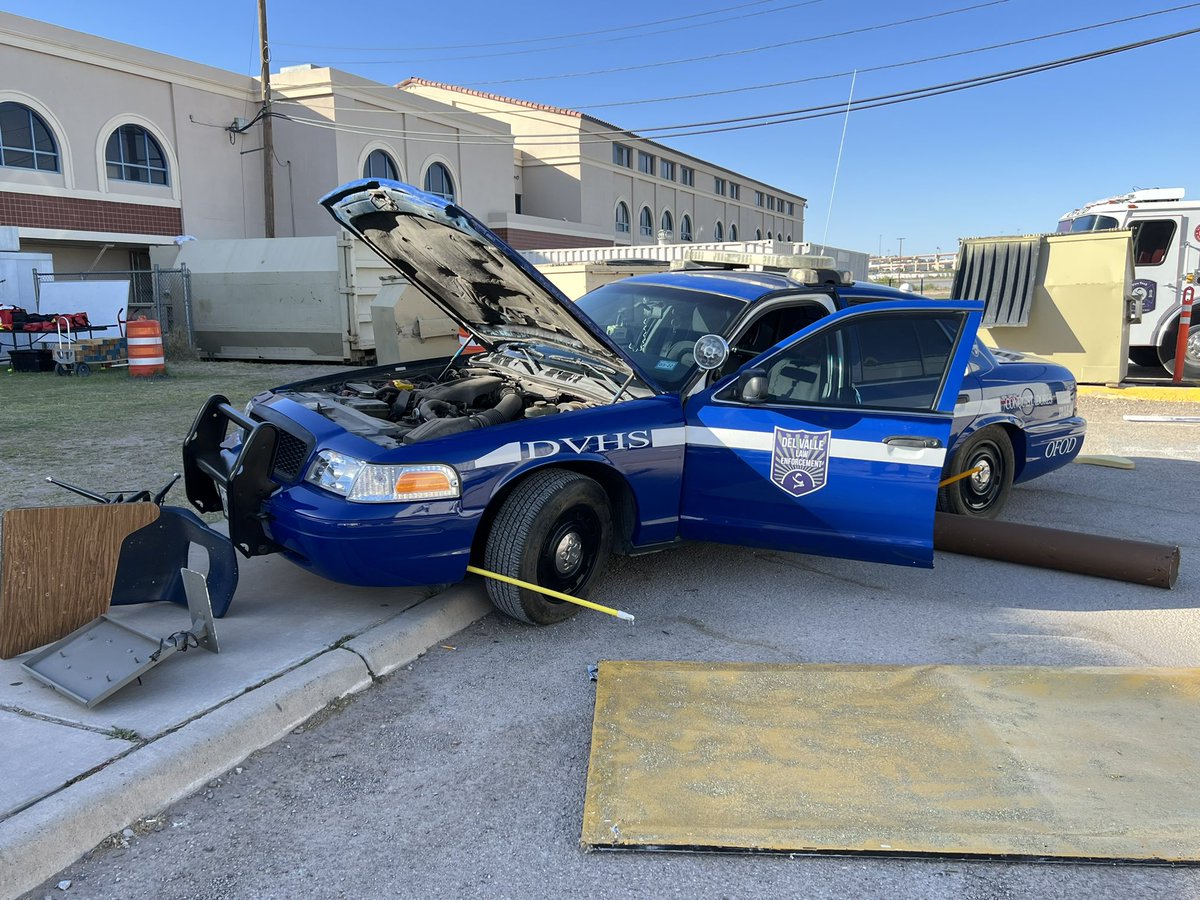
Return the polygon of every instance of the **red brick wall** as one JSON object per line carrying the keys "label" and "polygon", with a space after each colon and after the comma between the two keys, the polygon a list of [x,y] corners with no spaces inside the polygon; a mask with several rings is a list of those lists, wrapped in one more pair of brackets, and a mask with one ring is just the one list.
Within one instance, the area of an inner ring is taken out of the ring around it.
{"label": "red brick wall", "polygon": [[8,192],[0,192],[0,225],[14,225],[23,227],[175,236],[183,232],[180,208]]}
{"label": "red brick wall", "polygon": [[559,234],[538,232],[529,230],[500,228],[496,230],[497,235],[515,249],[521,250],[530,249],[547,249],[589,247],[609,247],[615,245],[612,240],[589,239]]}

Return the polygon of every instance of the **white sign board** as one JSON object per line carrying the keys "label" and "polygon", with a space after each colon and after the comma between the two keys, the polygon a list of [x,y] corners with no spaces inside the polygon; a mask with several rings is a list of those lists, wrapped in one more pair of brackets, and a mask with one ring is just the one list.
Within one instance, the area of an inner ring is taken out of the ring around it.
{"label": "white sign board", "polygon": [[97,327],[118,325],[119,318],[123,320],[130,293],[130,283],[128,279],[120,280],[56,281],[41,283],[39,291],[39,307],[42,314],[65,314],[86,312],[91,325]]}

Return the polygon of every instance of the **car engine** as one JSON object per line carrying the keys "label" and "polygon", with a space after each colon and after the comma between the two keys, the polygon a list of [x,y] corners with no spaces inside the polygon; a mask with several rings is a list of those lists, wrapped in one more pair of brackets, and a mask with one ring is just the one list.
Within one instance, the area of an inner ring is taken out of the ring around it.
{"label": "car engine", "polygon": [[458,369],[407,371],[402,369],[347,379],[320,379],[275,390],[274,395],[300,403],[351,431],[389,448],[452,435],[520,419],[552,415],[615,402],[608,385],[585,372],[547,366],[528,372],[517,371],[508,359],[498,366],[466,365]]}

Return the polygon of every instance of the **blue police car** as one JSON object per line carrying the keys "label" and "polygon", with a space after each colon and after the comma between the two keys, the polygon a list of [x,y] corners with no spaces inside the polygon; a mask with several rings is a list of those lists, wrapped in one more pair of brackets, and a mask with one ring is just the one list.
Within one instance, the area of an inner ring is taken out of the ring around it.
{"label": "blue police car", "polygon": [[[374,180],[349,183],[321,201],[331,213],[472,334],[484,352],[349,372],[284,386],[256,397],[243,413],[216,396],[201,410],[183,448],[188,498],[200,511],[225,511],[232,541],[247,556],[277,552],[331,580],[359,585],[408,585],[459,581],[470,564],[565,593],[585,596],[613,552],[643,554],[686,540],[713,541],[912,566],[931,566],[934,506],[969,514],[993,516],[1013,484],[1061,466],[1077,455],[1086,425],[1075,414],[1075,384],[1061,367],[987,350],[975,340],[982,304],[934,301],[841,280],[817,268],[775,273],[708,267],[621,280],[572,303],[473,216],[451,203],[396,182]],[[488,580],[488,591],[497,608],[522,621],[545,625],[568,617],[577,607],[510,584]],[[973,473],[939,490],[946,476]]]}

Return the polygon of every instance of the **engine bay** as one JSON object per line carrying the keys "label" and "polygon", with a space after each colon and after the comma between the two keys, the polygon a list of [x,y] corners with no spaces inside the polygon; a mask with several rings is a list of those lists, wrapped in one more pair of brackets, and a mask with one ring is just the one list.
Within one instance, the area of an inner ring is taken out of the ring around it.
{"label": "engine bay", "polygon": [[582,360],[546,360],[545,355],[509,352],[468,357],[454,365],[442,365],[425,368],[389,367],[322,378],[274,390],[273,396],[286,398],[320,414],[349,431],[390,449],[521,419],[555,415],[616,402],[629,390],[629,380],[618,384],[611,375]]}

